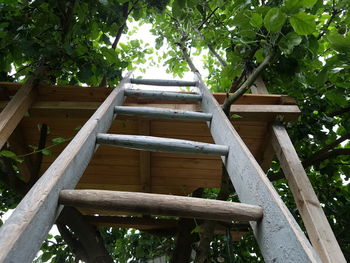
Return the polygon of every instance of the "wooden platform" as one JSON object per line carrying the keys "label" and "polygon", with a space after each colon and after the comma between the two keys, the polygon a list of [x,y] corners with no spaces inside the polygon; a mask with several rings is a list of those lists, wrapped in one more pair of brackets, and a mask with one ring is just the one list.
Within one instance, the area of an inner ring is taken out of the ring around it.
{"label": "wooden platform", "polygon": [[[192,155],[142,152],[102,145],[97,151],[79,183],[77,188],[84,189],[98,189],[121,190],[182,195],[186,195],[200,187],[213,188],[220,187],[221,165],[219,157]],[[52,139],[59,137],[67,139],[72,138],[80,127],[84,124],[109,93],[111,89],[101,88],[62,86],[41,86],[39,90],[39,96],[29,112],[21,122],[19,126],[26,145],[37,145],[39,140],[39,126],[46,123],[49,128],[49,134],[47,140],[47,146],[52,145]],[[231,107],[231,111],[236,117],[232,119],[232,123],[259,163],[268,168],[266,162],[270,162],[272,157],[266,143],[271,123],[278,115],[283,116],[285,121],[294,121],[301,112],[290,97],[279,95],[245,95]],[[164,120],[122,116],[118,116],[108,133],[167,137],[213,143],[206,123],[199,122]],[[195,103],[182,103],[170,101],[165,102],[148,99],[127,99],[125,105],[132,105],[200,111],[199,105]],[[67,144],[63,143],[49,149],[52,154],[43,158],[42,172],[44,172]],[[0,87],[5,87],[8,92],[7,96],[11,97],[19,87],[19,84],[0,83]],[[215,94],[216,99],[221,103],[224,101],[226,94]],[[0,109],[7,104],[6,96],[1,96]]]}

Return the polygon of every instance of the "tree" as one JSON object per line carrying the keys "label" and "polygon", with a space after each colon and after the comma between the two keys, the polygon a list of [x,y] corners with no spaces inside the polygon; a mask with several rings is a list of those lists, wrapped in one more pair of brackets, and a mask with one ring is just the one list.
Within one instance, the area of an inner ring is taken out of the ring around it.
{"label": "tree", "polygon": [[[350,246],[347,225],[350,219],[346,206],[350,199],[348,186],[344,183],[350,176],[349,124],[350,112],[349,65],[350,56],[349,11],[350,3],[346,1],[298,0],[208,1],[190,0],[156,1],[148,0],[120,1],[50,1],[36,0],[32,1],[5,1],[1,4],[0,43],[0,62],[1,80],[12,81],[33,78],[30,73],[41,68],[45,73],[34,77],[55,84],[86,84],[103,86],[117,83],[123,70],[132,67],[132,63],[142,62],[146,53],[152,53],[152,49],[138,41],[117,45],[121,34],[127,31],[126,20],[130,17],[154,24],[151,32],[157,36],[155,49],[167,44],[169,48],[162,58],[164,63],[174,75],[182,76],[185,71],[196,70],[191,63],[191,57],[203,55],[205,68],[210,72],[205,82],[216,92],[237,92],[226,104],[231,103],[254,83],[251,72],[257,72],[261,75],[270,93],[287,94],[295,98],[303,114],[297,122],[288,125],[288,130],[316,192],[347,259],[350,259]],[[181,235],[190,241],[182,248],[175,248],[174,259],[200,239],[202,245],[196,257],[196,262],[232,262],[257,262],[262,260],[252,234],[247,235],[239,242],[231,243],[228,236],[213,236],[211,225],[206,222],[201,226],[206,231],[198,236],[198,227],[190,220],[180,220]],[[154,255],[170,254],[173,244],[170,237],[157,237],[143,233],[120,230],[98,230],[90,230],[105,240],[106,249],[121,262],[149,259],[142,250]],[[4,149],[1,153],[1,209],[5,211],[15,206],[19,199],[15,193],[22,195],[28,188],[16,175],[12,168],[18,158]],[[56,252],[55,262],[65,259],[87,259],[86,248],[64,222],[60,228],[61,235],[75,254],[67,254],[61,237],[50,238],[43,246],[42,261],[48,260]],[[296,218],[301,220],[288,187],[278,164],[275,160],[268,174],[280,194]],[[222,184],[227,188],[219,190],[205,189],[201,196],[237,200],[228,182]],[[41,145],[35,159],[40,164]],[[131,249],[128,253],[122,251],[123,245]]]}

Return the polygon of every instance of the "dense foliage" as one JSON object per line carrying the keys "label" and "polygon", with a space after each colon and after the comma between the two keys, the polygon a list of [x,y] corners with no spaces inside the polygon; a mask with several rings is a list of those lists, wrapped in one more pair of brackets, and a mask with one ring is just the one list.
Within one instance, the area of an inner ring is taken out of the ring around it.
{"label": "dense foliage", "polygon": [[[166,46],[167,51],[158,58],[173,74],[181,77],[189,69],[179,46],[185,45],[191,57],[202,56],[204,66],[209,72],[206,81],[213,91],[225,92],[236,89],[244,80],[249,72],[265,59],[268,54],[274,54],[269,66],[262,74],[269,92],[290,95],[296,99],[303,114],[297,122],[288,125],[288,130],[326,214],[347,259],[350,259],[350,236],[347,230],[350,214],[347,208],[350,200],[349,186],[345,182],[350,180],[350,72],[349,68],[350,54],[350,1],[332,0],[253,0],[249,1],[199,0],[147,1],[106,0],[94,1],[56,1],[52,0],[16,1],[7,0],[0,3],[0,80],[12,81],[23,80],[37,67],[43,64],[50,66],[50,79],[52,83],[99,85],[104,77],[110,85],[116,83],[124,70],[145,62],[145,55],[153,53],[153,48],[138,40],[113,45],[113,38],[118,43],[118,32],[127,33],[126,19],[133,19],[152,24],[152,33],[157,37],[154,50]],[[174,245],[171,238],[160,238],[130,230],[101,230],[109,251],[120,262],[137,262],[165,254],[169,256]],[[262,260],[251,233],[239,242],[229,242],[229,235],[216,237],[212,243],[209,262],[258,262]],[[41,260],[49,260],[54,253],[65,255],[66,251],[61,237],[52,237],[44,245]],[[280,179],[273,183],[296,218],[300,219],[285,179]],[[3,212],[12,207],[19,200],[8,187],[0,186],[0,206]],[[269,174],[272,178],[278,174],[280,169],[278,162],[274,162]],[[206,191],[207,196],[213,197],[218,191]],[[58,257],[51,262],[61,262]]]}

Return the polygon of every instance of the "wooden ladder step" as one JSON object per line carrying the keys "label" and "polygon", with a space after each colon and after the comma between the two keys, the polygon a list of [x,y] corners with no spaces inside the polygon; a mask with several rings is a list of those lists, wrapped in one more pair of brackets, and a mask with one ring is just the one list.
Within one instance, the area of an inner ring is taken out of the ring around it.
{"label": "wooden ladder step", "polygon": [[171,80],[153,79],[137,79],[131,78],[130,81],[133,84],[145,85],[162,86],[196,86],[198,82],[194,81],[189,81],[175,80]]}
{"label": "wooden ladder step", "polygon": [[261,219],[263,215],[263,209],[259,206],[233,202],[198,198],[146,193],[110,191],[104,190],[61,190],[59,198],[59,202],[63,205],[95,210],[101,211],[133,213],[154,215],[161,216],[171,216],[189,218],[196,218],[209,220],[232,221],[257,221]]}
{"label": "wooden ladder step", "polygon": [[195,154],[227,156],[229,149],[226,145],[221,145],[198,142],[188,140],[184,140],[168,138],[163,138],[150,136],[130,135],[109,134],[99,133],[96,139],[96,143],[101,144],[105,144],[122,147],[140,150],[174,153]]}
{"label": "wooden ladder step", "polygon": [[167,100],[188,101],[201,101],[203,97],[199,94],[191,94],[172,92],[160,91],[146,90],[142,90],[126,89],[124,92],[124,96],[135,97],[149,98],[156,99]]}
{"label": "wooden ladder step", "polygon": [[167,119],[187,120],[196,121],[210,121],[212,118],[212,114],[199,112],[168,109],[163,109],[151,107],[141,107],[121,106],[116,106],[114,109],[116,114],[125,115],[134,115],[138,116],[147,117]]}

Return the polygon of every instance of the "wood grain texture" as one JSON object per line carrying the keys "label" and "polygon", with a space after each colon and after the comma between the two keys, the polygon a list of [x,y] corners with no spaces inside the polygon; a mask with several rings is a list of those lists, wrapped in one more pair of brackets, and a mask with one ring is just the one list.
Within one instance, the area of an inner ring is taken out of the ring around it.
{"label": "wood grain texture", "polygon": [[227,221],[256,221],[262,218],[263,212],[262,208],[258,206],[250,205],[239,203],[221,201],[197,198],[143,193],[94,190],[63,190],[60,194],[59,202],[64,205],[72,206],[82,208],[90,208],[99,210],[137,213],[164,216],[171,216],[187,218],[196,218],[212,220]]}
{"label": "wood grain texture", "polygon": [[32,80],[20,87],[15,95],[0,113],[0,150],[6,142],[25,114],[33,102],[37,94],[36,86],[35,88],[34,84]]}
{"label": "wood grain texture", "polygon": [[129,148],[133,149],[154,151],[161,152],[179,153],[186,154],[196,154],[219,155],[227,155],[228,151],[228,147],[221,145],[211,144],[192,141],[167,138],[163,138],[151,136],[120,135],[114,134],[107,134],[99,133],[96,140],[98,144],[106,144],[116,146]]}
{"label": "wood grain texture", "polygon": [[308,234],[315,249],[324,263],[345,263],[346,261],[322,208],[298,156],[285,128],[283,126],[275,124],[272,130],[272,143],[289,185]]}
{"label": "wood grain texture", "polygon": [[[150,192],[152,191],[151,162],[151,152],[149,151],[139,151],[139,159],[140,163],[139,168],[140,177],[140,181],[143,186],[143,192]],[[146,119],[140,119],[139,122],[139,134],[149,136],[151,132],[150,131],[150,120]]]}
{"label": "wood grain texture", "polygon": [[213,114],[213,118],[210,124],[211,133],[216,143],[230,146],[230,151],[227,157],[221,157],[224,163],[241,202],[262,206],[264,210],[264,216],[259,223],[251,223],[256,238],[262,253],[266,262],[286,262],[286,259],[292,262],[322,262],[303,233],[293,217],[275,190],[254,158],[225,115],[220,106],[206,87],[199,74],[195,74],[200,84],[200,88],[203,96],[202,105],[203,112],[209,112]]}
{"label": "wood grain texture", "polygon": [[128,82],[131,72],[123,80],[117,88],[115,88],[109,96],[69,144],[56,160],[22,200],[11,216],[0,229],[0,262],[31,262],[34,258],[48,232],[63,207],[57,206],[59,191],[65,188],[72,188],[77,184],[91,157],[96,148],[95,141],[97,133],[104,132],[109,128],[114,116],[113,107],[122,104],[124,97],[124,85]]}
{"label": "wood grain texture", "polygon": [[201,95],[197,94],[191,94],[172,92],[160,91],[140,90],[128,89],[130,90],[126,90],[125,95],[131,97],[151,98],[153,99],[168,100],[189,101],[201,101]]}
{"label": "wood grain texture", "polygon": [[147,107],[136,107],[120,106],[116,106],[115,109],[115,113],[122,115],[126,115],[139,116],[160,119],[173,119],[182,120],[203,121],[210,121],[212,117],[212,114],[198,112],[166,109],[162,109]]}

